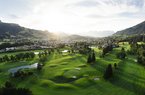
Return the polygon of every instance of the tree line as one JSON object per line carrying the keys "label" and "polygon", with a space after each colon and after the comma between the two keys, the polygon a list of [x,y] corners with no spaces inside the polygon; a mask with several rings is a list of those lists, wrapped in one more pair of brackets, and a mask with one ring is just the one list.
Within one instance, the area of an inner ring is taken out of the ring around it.
{"label": "tree line", "polygon": [[33,95],[32,92],[33,91],[28,90],[30,89],[24,88],[16,88],[11,82],[7,81],[8,82],[5,82],[4,86],[0,88],[0,95]]}
{"label": "tree line", "polygon": [[141,43],[143,44],[137,44],[139,43],[134,41],[129,43],[130,45],[130,51],[129,49],[128,54],[132,55],[136,55],[137,57],[137,62],[142,65],[145,65],[145,44]]}
{"label": "tree line", "polygon": [[106,45],[108,46],[103,47],[102,53],[102,57],[104,57],[108,52],[113,50],[113,45],[111,43],[110,45]]}
{"label": "tree line", "polygon": [[34,52],[28,52],[24,53],[20,53],[13,55],[7,56],[9,55],[5,55],[2,57],[0,57],[0,62],[6,62],[13,61],[11,62],[16,61],[17,61],[29,59],[33,59],[35,56]]}
{"label": "tree line", "polygon": [[22,43],[4,43],[0,44],[0,49],[10,48],[11,47],[15,47],[27,45],[32,45],[34,43],[30,42],[24,42]]}

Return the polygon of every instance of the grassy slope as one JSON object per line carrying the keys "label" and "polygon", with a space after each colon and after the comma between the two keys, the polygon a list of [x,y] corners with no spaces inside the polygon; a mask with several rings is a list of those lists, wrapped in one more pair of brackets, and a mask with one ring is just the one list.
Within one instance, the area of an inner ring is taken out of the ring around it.
{"label": "grassy slope", "polygon": [[[22,80],[20,79],[12,79],[18,87],[27,87],[31,89],[33,91],[34,95],[63,95],[81,95],[79,94],[86,95],[143,95],[145,87],[145,68],[134,62],[135,57],[133,56],[128,56],[128,58],[122,61],[118,59],[117,59],[115,54],[121,50],[121,48],[117,48],[105,56],[105,58],[100,58],[99,56],[99,52],[101,52],[97,49],[95,49],[97,57],[96,56],[97,59],[96,64],[92,65],[93,66],[87,65],[85,67],[86,61],[86,56],[83,56],[79,54],[71,55],[64,55],[56,54],[56,53],[49,56],[48,60],[45,66],[41,72],[36,71],[35,76],[32,76]],[[111,79],[111,81],[107,81],[102,78],[104,71],[106,67],[110,62],[112,64],[117,63],[118,65],[118,69],[114,71],[114,78]],[[69,83],[57,83],[53,81],[49,80],[60,75],[64,75],[62,76],[70,77],[75,76],[80,77],[79,79],[73,82]],[[7,78],[5,74],[6,73],[0,73],[0,75],[2,75],[1,82],[3,79],[3,81]],[[120,46],[124,46],[126,49],[130,49],[126,42],[124,45],[120,44]],[[6,65],[7,64],[1,64],[1,68],[4,68],[8,69]],[[92,79],[99,76],[100,80],[95,81]],[[77,70],[74,68],[81,68],[81,70]]]}

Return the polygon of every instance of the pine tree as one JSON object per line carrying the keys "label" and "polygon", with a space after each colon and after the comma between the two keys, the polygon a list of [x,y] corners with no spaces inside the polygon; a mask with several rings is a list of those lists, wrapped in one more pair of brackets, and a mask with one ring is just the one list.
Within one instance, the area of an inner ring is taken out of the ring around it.
{"label": "pine tree", "polygon": [[92,59],[90,53],[87,60],[87,63],[91,63]]}
{"label": "pine tree", "polygon": [[105,73],[104,74],[104,78],[107,79],[111,78],[113,75],[112,65],[110,63],[106,69]]}
{"label": "pine tree", "polygon": [[117,64],[115,62],[114,64],[114,68],[116,69],[117,68]]}
{"label": "pine tree", "polygon": [[97,61],[96,60],[95,52],[93,50],[92,56],[91,60],[92,59],[91,61],[93,62]]}

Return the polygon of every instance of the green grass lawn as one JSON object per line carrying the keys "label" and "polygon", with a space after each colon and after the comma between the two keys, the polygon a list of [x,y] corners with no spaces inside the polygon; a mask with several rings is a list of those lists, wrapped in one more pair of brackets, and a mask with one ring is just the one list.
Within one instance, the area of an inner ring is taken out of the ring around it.
{"label": "green grass lawn", "polygon": [[[90,65],[86,63],[87,59],[87,56],[79,54],[69,54],[63,55],[56,53],[54,53],[48,56],[48,59],[45,65],[42,70],[43,71],[37,72],[39,71],[34,70],[34,75],[32,76],[27,77],[23,79],[19,79],[9,78],[9,74],[8,74],[7,70],[13,67],[33,63],[38,61],[38,57],[33,60],[24,62],[8,63],[1,63],[0,66],[0,70],[3,72],[0,72],[0,83],[4,83],[6,80],[10,80],[18,87],[23,87],[30,88],[34,94],[35,95],[88,95],[144,95],[145,93],[145,68],[134,61],[135,60],[135,56],[130,56],[129,54],[125,60],[121,60],[117,58],[116,57],[116,53],[120,51],[123,46],[127,51],[129,48],[128,42],[123,44],[121,42],[120,45],[121,47],[115,49],[109,53],[103,58],[99,58],[101,52],[99,49],[95,48],[96,56],[96,63],[93,64],[95,65]],[[103,75],[106,68],[108,64],[112,64],[117,63],[118,70],[113,68],[114,76],[110,81],[107,81],[103,79]],[[74,78],[73,80],[68,80],[71,79]],[[97,80],[93,79],[97,78]]]}

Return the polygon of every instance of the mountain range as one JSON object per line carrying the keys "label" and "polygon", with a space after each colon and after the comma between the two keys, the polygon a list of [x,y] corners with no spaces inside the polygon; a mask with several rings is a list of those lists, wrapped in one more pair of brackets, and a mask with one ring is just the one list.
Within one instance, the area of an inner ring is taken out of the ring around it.
{"label": "mountain range", "polygon": [[11,23],[5,23],[1,21],[0,22],[0,39],[7,39],[5,38],[10,39],[10,38],[13,39],[30,39],[45,40],[52,40],[67,41],[82,40],[88,40],[88,38],[91,39],[96,39],[92,37],[91,37],[76,35],[71,35],[64,33],[51,33],[53,32],[39,30],[27,28],[21,26],[17,24]]}
{"label": "mountain range", "polygon": [[132,27],[128,28],[127,29],[116,32],[114,35],[138,35],[145,34],[145,21],[143,22],[142,22]]}
{"label": "mountain range", "polygon": [[[0,22],[0,39],[29,39],[46,40],[53,40],[66,41],[83,40],[94,40],[97,38],[95,37],[85,36],[75,35],[71,35],[64,33],[51,33],[53,32],[39,30],[27,28],[21,26],[17,24],[11,23],[5,23],[1,21]],[[145,34],[145,21],[132,27],[128,28],[124,30],[118,31],[117,32],[113,34],[113,36],[120,35],[120,36],[123,35],[136,35]],[[100,33],[94,31],[94,36],[95,34],[96,33]],[[111,35],[112,31],[109,31],[110,35]],[[88,33],[89,35],[89,32]]]}

